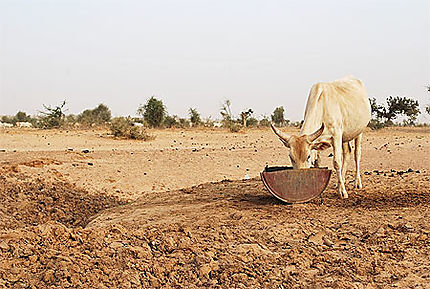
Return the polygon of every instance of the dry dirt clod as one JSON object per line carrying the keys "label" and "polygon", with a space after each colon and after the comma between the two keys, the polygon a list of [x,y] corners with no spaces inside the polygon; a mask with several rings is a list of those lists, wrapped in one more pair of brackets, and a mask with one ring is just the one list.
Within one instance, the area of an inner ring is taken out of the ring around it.
{"label": "dry dirt clod", "polygon": [[317,245],[322,245],[324,242],[323,237],[327,234],[323,231],[320,231],[308,237],[308,241]]}

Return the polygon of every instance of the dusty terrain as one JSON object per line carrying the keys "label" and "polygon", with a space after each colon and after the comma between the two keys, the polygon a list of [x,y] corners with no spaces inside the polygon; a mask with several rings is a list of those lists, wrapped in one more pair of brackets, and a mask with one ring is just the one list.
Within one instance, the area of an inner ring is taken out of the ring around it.
{"label": "dusty terrain", "polygon": [[[364,138],[362,167],[363,189],[353,190],[352,170],[347,177],[349,199],[342,201],[336,193],[334,175],[322,197],[307,204],[291,205],[281,203],[266,191],[257,175],[265,165],[289,164],[287,151],[268,129],[234,134],[221,130],[174,130],[152,131],[156,139],[149,142],[114,140],[104,131],[76,131],[0,130],[0,288],[315,288],[430,288],[430,130],[425,128],[393,128],[367,132]],[[330,149],[323,153],[323,163],[331,167]],[[251,179],[242,181],[248,167]]]}

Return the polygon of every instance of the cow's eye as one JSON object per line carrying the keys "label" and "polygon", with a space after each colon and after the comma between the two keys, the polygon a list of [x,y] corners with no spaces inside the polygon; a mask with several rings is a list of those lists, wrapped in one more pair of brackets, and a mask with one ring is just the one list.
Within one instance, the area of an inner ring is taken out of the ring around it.
{"label": "cow's eye", "polygon": [[310,161],[311,155],[308,155],[307,160],[308,161]]}

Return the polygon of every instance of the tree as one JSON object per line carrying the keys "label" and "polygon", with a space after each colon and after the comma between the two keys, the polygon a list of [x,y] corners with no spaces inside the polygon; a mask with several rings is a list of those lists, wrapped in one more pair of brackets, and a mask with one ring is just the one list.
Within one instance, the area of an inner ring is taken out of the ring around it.
{"label": "tree", "polygon": [[78,115],[78,121],[81,123],[89,125],[96,124],[98,125],[106,123],[110,121],[111,119],[111,112],[109,108],[105,105],[104,104],[100,104],[96,107],[97,108],[84,110],[81,114]]}
{"label": "tree", "polygon": [[[430,105],[427,105],[425,109],[426,109],[427,114],[430,114]],[[430,92],[430,85],[429,85],[426,87],[428,92]]]}
{"label": "tree", "polygon": [[240,129],[240,125],[239,125],[234,121],[231,107],[231,103],[228,99],[222,104],[220,112],[221,116],[222,114],[223,121],[222,119],[223,126],[229,128],[230,131],[233,132],[238,132]]}
{"label": "tree", "polygon": [[275,109],[272,115],[271,116],[272,121],[277,125],[283,125],[285,122],[284,112],[284,108],[285,107],[281,106],[276,108]]}
{"label": "tree", "polygon": [[49,106],[43,105],[45,111],[40,111],[43,115],[41,119],[41,126],[44,128],[57,128],[63,125],[65,119],[65,115],[63,110],[66,104],[66,103],[65,99],[60,105],[53,108]]}
{"label": "tree", "polygon": [[245,128],[247,125],[247,121],[249,117],[253,114],[253,110],[251,109],[249,109],[246,111],[241,112],[241,118],[242,124]]}
{"label": "tree", "polygon": [[149,126],[154,127],[159,127],[162,125],[163,121],[166,116],[166,109],[162,101],[157,99],[153,96],[145,103],[145,104],[140,106],[137,111],[138,114],[142,116]]}
{"label": "tree", "polygon": [[232,121],[233,117],[231,107],[231,101],[227,99],[223,104],[222,104],[220,113],[222,116],[224,123],[225,121],[229,122]]}
{"label": "tree", "polygon": [[192,126],[197,126],[201,124],[201,119],[200,115],[196,109],[191,108],[190,107],[189,112],[190,119]]}
{"label": "tree", "polygon": [[8,115],[3,115],[1,118],[1,122],[5,123],[9,123],[13,124],[14,118],[15,117],[6,116]]}
{"label": "tree", "polygon": [[418,101],[410,98],[395,96],[397,97],[389,96],[387,99],[387,105],[385,106],[377,104],[375,98],[371,98],[370,102],[372,114],[376,119],[376,121],[383,123],[385,125],[392,125],[394,120],[400,115],[404,115],[408,117],[407,124],[414,124],[419,113],[420,113]]}
{"label": "tree", "polygon": [[14,118],[15,123],[18,122],[29,122],[31,119],[32,118],[25,113],[26,112],[18,111]]}

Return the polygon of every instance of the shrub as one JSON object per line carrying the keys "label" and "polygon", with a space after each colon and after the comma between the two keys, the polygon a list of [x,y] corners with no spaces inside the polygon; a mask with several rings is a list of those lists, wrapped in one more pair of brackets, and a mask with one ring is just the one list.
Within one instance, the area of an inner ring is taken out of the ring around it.
{"label": "shrub", "polygon": [[176,116],[173,116],[167,115],[164,120],[163,123],[166,128],[169,128],[176,127],[178,123],[175,117]]}
{"label": "shrub", "polygon": [[132,121],[131,117],[124,118],[126,117],[117,117],[112,120],[110,126],[111,133],[116,137],[121,138],[140,140],[147,141],[156,138],[152,135],[148,134],[144,128],[140,126],[135,126]]}
{"label": "shrub", "polygon": [[254,117],[250,117],[246,122],[248,127],[254,127],[258,125],[258,120]]}
{"label": "shrub", "polygon": [[78,115],[77,120],[79,122],[86,125],[90,125],[94,124],[99,125],[109,122],[111,119],[111,112],[109,108],[105,105],[104,104],[100,104],[96,107],[97,108],[84,110],[81,114]]}
{"label": "shrub", "polygon": [[40,118],[40,126],[43,128],[58,128],[62,126],[65,122],[65,115],[63,110],[66,104],[66,103],[65,99],[60,105],[53,108],[52,107],[43,105],[43,106],[45,110],[40,112],[44,115]]}
{"label": "shrub", "polygon": [[387,125],[383,122],[382,122],[377,119],[371,119],[371,120],[368,125],[372,130],[376,130],[384,128]]}
{"label": "shrub", "polygon": [[190,119],[192,126],[197,126],[201,124],[201,120],[200,115],[196,109],[191,108],[190,107],[189,112]]}
{"label": "shrub", "polygon": [[229,127],[230,132],[234,132],[232,133],[239,132],[241,130],[242,126],[241,124],[234,122],[232,123],[230,123],[228,129]]}
{"label": "shrub", "polygon": [[269,127],[271,123],[270,122],[269,118],[266,116],[262,116],[264,117],[260,120],[259,125],[261,127]]}

